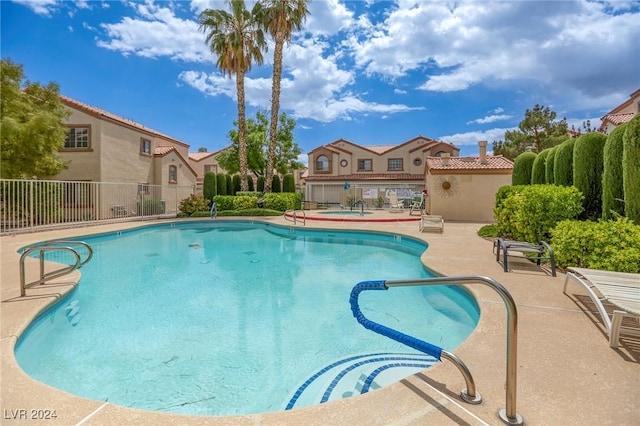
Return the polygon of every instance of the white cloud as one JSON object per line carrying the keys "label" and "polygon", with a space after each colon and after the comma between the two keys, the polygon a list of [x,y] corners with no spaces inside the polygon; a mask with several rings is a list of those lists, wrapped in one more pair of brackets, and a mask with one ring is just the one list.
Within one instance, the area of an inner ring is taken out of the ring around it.
{"label": "white cloud", "polygon": [[512,131],[518,129],[514,127],[515,128],[496,128],[483,131],[476,131],[440,136],[436,139],[451,143],[457,146],[470,145],[477,145],[479,141],[485,140],[489,142],[489,147],[495,141],[504,140],[504,135],[507,130]]}
{"label": "white cloud", "polygon": [[502,121],[510,119],[514,116],[510,115],[491,115],[485,117],[470,121],[467,122],[467,124],[485,124],[494,122],[498,121]]}
{"label": "white cloud", "polygon": [[56,0],[13,0],[13,2],[24,5],[29,8],[35,13],[40,15],[51,16],[52,12],[54,12],[58,6]]}

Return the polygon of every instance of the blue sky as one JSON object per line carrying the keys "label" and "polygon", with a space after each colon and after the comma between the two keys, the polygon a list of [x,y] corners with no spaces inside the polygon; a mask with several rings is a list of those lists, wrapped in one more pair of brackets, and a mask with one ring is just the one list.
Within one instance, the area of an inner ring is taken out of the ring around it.
{"label": "blue sky", "polygon": [[[341,138],[363,145],[399,144],[419,135],[456,144],[464,155],[477,155],[477,140],[502,140],[506,130],[515,129],[527,110],[538,104],[547,106],[578,128],[586,119],[599,126],[600,118],[640,87],[640,2],[534,1],[431,2],[418,0],[374,1],[312,0],[306,25],[285,50],[281,109],[296,120],[295,138],[304,153]],[[64,95],[130,119],[189,144],[192,152],[203,146],[212,152],[229,145],[228,133],[237,117],[235,81],[220,74],[198,28],[197,13],[207,8],[226,8],[223,1],[111,1],[1,0],[1,56],[22,65],[28,80],[41,83],[56,82]],[[246,78],[247,117],[270,107],[272,44],[262,66],[255,66]]]}

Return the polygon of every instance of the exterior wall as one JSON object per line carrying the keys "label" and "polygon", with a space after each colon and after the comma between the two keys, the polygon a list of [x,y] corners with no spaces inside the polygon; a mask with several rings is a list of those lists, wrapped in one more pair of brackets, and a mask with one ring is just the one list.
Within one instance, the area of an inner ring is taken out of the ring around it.
{"label": "exterior wall", "polygon": [[[495,195],[499,188],[511,184],[511,173],[495,174],[478,173],[474,174],[458,173],[452,170],[450,174],[427,174],[427,186],[429,193],[427,200],[427,212],[436,215],[442,215],[445,220],[491,223],[495,221],[493,215],[493,210],[495,203]],[[449,189],[442,188],[445,181],[451,185]]]}
{"label": "exterior wall", "polygon": [[102,180],[100,163],[102,122],[95,118],[86,114],[72,109],[71,114],[65,122],[71,127],[89,127],[89,148],[83,149],[63,150],[58,153],[63,160],[68,164],[68,169],[64,170],[56,176],[56,179],[63,180],[94,181],[98,181]]}

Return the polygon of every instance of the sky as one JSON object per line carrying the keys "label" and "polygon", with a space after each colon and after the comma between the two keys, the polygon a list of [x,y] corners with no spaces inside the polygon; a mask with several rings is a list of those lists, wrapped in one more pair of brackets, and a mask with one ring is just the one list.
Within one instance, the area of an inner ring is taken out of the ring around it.
{"label": "sky", "polygon": [[[479,140],[502,141],[506,130],[515,130],[529,108],[543,104],[578,130],[586,120],[599,127],[601,117],[624,101],[640,87],[640,1],[437,1],[415,0],[375,1],[311,0],[307,20],[284,50],[281,111],[297,121],[293,137],[302,150],[305,164],[309,150],[342,138],[363,146],[400,144],[420,135],[456,145],[461,149],[460,155],[477,155]],[[198,16],[204,9],[227,9],[224,1],[197,0],[179,1],[0,0],[1,57],[22,65],[26,79],[43,84],[57,82],[63,95],[132,120],[190,145],[190,153],[203,147],[212,152],[230,145],[229,133],[237,116],[236,80],[220,73],[215,66],[217,59],[205,43],[205,33],[199,29]],[[270,108],[273,44],[271,39],[262,65],[254,65],[245,79],[247,118]]]}

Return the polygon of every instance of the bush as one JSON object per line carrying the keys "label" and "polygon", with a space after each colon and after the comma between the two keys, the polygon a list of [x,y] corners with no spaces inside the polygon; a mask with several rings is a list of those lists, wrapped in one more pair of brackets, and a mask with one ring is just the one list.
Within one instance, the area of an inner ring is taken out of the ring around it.
{"label": "bush", "polygon": [[516,157],[514,162],[512,178],[512,185],[527,185],[531,184],[532,168],[537,155],[532,152],[524,152]]}
{"label": "bush", "polygon": [[137,205],[137,216],[144,215],[150,215],[165,214],[165,204],[160,200],[144,200],[142,203],[138,202]]}
{"label": "bush", "polygon": [[279,216],[283,214],[283,212],[274,210],[258,208],[251,208],[253,209],[248,209],[237,211],[231,210],[219,212],[217,216],[222,216],[226,217],[233,216]]}
{"label": "bush", "polygon": [[489,224],[481,227],[477,232],[478,236],[485,238],[496,238],[500,236],[499,231],[497,224]]}
{"label": "bush", "polygon": [[285,192],[289,192],[291,193],[296,191],[295,186],[295,179],[293,175],[294,174],[287,174],[283,176],[283,180],[282,191]]}
{"label": "bush", "polygon": [[640,128],[640,114],[637,114],[628,124],[623,137],[624,152],[623,155],[623,178],[625,210],[625,216],[640,226]]}
{"label": "bush", "polygon": [[603,155],[604,147],[607,138],[604,134],[595,132],[584,134],[577,139],[574,146],[573,155],[573,183],[584,196],[583,203],[583,211],[579,219],[596,219],[600,218],[602,211],[602,187]]}
{"label": "bush", "polygon": [[575,142],[575,139],[570,139],[557,146],[557,148],[554,157],[554,184],[565,186],[573,186],[573,150]]}
{"label": "bush", "polygon": [[533,163],[532,168],[532,175],[531,184],[547,184],[545,174],[546,167],[545,162],[548,154],[551,149],[549,148],[541,151],[536,157]]}
{"label": "bush", "polygon": [[560,222],[552,231],[552,247],[554,251],[557,266],[564,268],[571,266],[621,272],[640,273],[640,225],[636,225],[626,218],[621,218],[615,221],[601,221],[597,222],[568,220]]}
{"label": "bush", "polygon": [[238,211],[243,210],[249,209],[253,209],[257,208],[257,201],[258,199],[254,196],[239,196],[237,195],[233,197],[233,209]]}
{"label": "bush", "polygon": [[555,157],[557,150],[557,146],[552,148],[551,148],[547,156],[547,160],[545,164],[545,183],[550,184],[555,184],[554,172],[555,164]]}
{"label": "bush", "polygon": [[608,137],[604,147],[603,158],[604,164],[603,169],[602,192],[602,219],[614,219],[620,216],[624,216],[624,201],[623,178],[622,162],[623,154],[623,136],[627,125],[624,123],[614,129]]}
{"label": "bush", "polygon": [[258,176],[257,181],[257,191],[261,193],[263,193],[264,192],[265,180],[264,176]]}
{"label": "bush", "polygon": [[235,195],[235,193],[233,183],[233,179],[231,175],[230,174],[226,174],[225,177],[227,188],[227,195]]}
{"label": "bush", "polygon": [[236,175],[233,176],[233,187],[234,189],[233,194],[228,194],[230,195],[234,195],[241,190],[241,181],[240,176],[236,174]]}
{"label": "bush", "polygon": [[213,198],[215,199],[213,200],[216,204],[217,210],[219,212],[227,210],[234,210],[234,201],[235,196],[227,196],[219,195]]}
{"label": "bush", "polygon": [[562,220],[575,218],[582,210],[582,196],[575,187],[562,187],[554,185],[530,185],[520,187],[512,191],[501,201],[501,205],[494,209],[500,236],[507,238],[534,243],[544,240],[549,240],[551,230]]}
{"label": "bush", "polygon": [[203,195],[192,194],[188,197],[180,201],[179,207],[179,211],[184,215],[189,216],[195,212],[202,211],[209,211],[210,205],[210,200],[205,199]]}
{"label": "bush", "polygon": [[274,174],[272,182],[272,192],[277,193],[283,192],[281,190],[281,183],[279,175],[275,174]]}
{"label": "bush", "polygon": [[252,176],[247,176],[248,191],[254,191],[254,181]]}
{"label": "bush", "polygon": [[301,195],[298,193],[265,193],[264,196],[264,207],[267,209],[276,210],[282,212],[293,209],[301,209]]}
{"label": "bush", "polygon": [[216,176],[217,195],[228,195],[227,192],[226,178],[224,173],[218,173]]}
{"label": "bush", "polygon": [[208,200],[212,200],[217,194],[217,189],[216,174],[212,172],[208,172],[204,174],[203,187],[203,194],[204,198]]}

